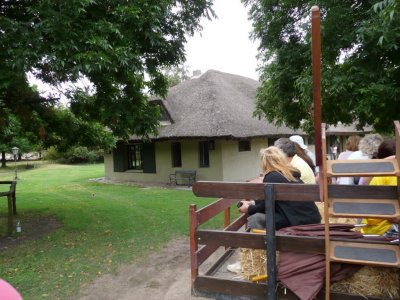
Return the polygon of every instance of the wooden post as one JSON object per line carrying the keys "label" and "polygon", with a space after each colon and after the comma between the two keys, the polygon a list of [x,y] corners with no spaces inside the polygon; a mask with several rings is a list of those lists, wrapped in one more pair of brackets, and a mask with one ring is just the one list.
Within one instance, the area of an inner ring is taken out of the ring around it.
{"label": "wooden post", "polygon": [[[400,123],[397,119],[395,122],[394,120],[396,147],[396,158],[398,165],[399,169],[400,167]],[[397,193],[399,204],[400,206],[400,174],[397,174]],[[398,222],[398,226],[400,229],[400,219]],[[400,293],[400,284],[398,290]],[[400,248],[400,244],[399,242],[399,246]]]}
{"label": "wooden post", "polygon": [[15,215],[17,214],[16,205],[16,186],[17,182],[15,181],[13,181],[11,185],[12,193],[13,209],[13,214]]}
{"label": "wooden post", "polygon": [[7,233],[8,235],[12,235],[14,226],[14,219],[13,204],[13,200],[12,195],[10,192],[7,196],[8,202],[8,224]]}
{"label": "wooden post", "polygon": [[[322,159],[322,169],[320,169],[319,185],[320,189],[320,197],[322,196],[321,200],[325,201],[324,202],[324,213],[325,223],[324,227],[325,231],[325,260],[326,270],[325,293],[325,299],[328,300],[330,299],[330,239],[329,216],[329,208],[328,187],[327,168],[327,164],[326,159]],[[321,125],[321,135],[322,153],[322,157],[326,157],[326,142],[325,125],[323,122]]]}
{"label": "wooden post", "polygon": [[312,27],[312,72],[313,82],[312,89],[313,93],[314,115],[314,128],[315,132],[314,137],[315,145],[316,165],[321,168],[322,160],[321,133],[321,91],[321,77],[320,73],[321,53],[320,25],[320,12],[318,6],[313,6],[311,9],[312,15],[311,19]]}
{"label": "wooden post", "polygon": [[275,207],[274,186],[266,184],[264,188],[265,200],[266,231],[267,269],[267,300],[277,300],[276,289],[276,274],[277,276],[276,267],[276,247],[275,224]]}
{"label": "wooden post", "polygon": [[[224,210],[224,228],[228,227],[230,224],[230,207],[229,207]],[[225,250],[226,250],[230,247],[228,247],[226,245]]]}
{"label": "wooden post", "polygon": [[224,228],[228,227],[230,224],[230,207],[229,207],[225,209],[224,212]]}
{"label": "wooden post", "polygon": [[195,280],[198,275],[198,270],[196,252],[198,249],[198,244],[195,236],[198,226],[197,214],[196,213],[197,207],[195,204],[191,204],[189,208],[190,230],[190,248],[191,270],[191,275],[192,287],[193,289],[193,284]]}
{"label": "wooden post", "polygon": [[[398,165],[399,169],[400,167],[400,122],[398,121],[394,121],[395,131],[396,149],[396,158]],[[397,176],[397,180],[398,184],[397,187],[399,202],[399,206],[400,204],[400,174],[398,174]],[[400,223],[399,221],[399,225],[400,227]]]}

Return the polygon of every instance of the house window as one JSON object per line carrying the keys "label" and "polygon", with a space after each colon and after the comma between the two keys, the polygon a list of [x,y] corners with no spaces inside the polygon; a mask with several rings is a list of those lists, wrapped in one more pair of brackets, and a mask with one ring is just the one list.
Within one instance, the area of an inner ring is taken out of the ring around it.
{"label": "house window", "polygon": [[182,167],[181,150],[181,143],[179,142],[174,142],[171,144],[172,160],[172,167]]}
{"label": "house window", "polygon": [[209,167],[209,142],[207,141],[200,141],[199,144],[199,163],[200,167]]}
{"label": "house window", "polygon": [[251,151],[251,145],[250,140],[243,140],[238,142],[238,146],[239,152],[247,151]]}
{"label": "house window", "polygon": [[142,144],[134,144],[128,146],[128,169],[135,170],[142,170],[142,163],[143,165],[142,156]]}
{"label": "house window", "polygon": [[128,144],[128,145],[121,141],[117,141],[116,148],[113,149],[113,158],[114,172],[124,172],[128,170],[135,170],[140,171],[144,173],[156,173],[155,143],[145,142],[147,143],[138,143]]}

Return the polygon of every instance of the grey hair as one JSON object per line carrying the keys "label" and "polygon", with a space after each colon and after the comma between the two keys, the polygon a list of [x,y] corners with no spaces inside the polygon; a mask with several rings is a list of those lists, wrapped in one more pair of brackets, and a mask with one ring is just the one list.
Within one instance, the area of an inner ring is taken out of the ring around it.
{"label": "grey hair", "polygon": [[380,145],[383,141],[383,137],[379,134],[369,134],[362,138],[359,143],[358,148],[362,153],[370,158],[372,158],[378,151],[378,149]]}
{"label": "grey hair", "polygon": [[275,146],[282,150],[282,152],[284,152],[287,157],[293,157],[296,153],[295,143],[288,138],[280,138],[274,142],[274,146]]}

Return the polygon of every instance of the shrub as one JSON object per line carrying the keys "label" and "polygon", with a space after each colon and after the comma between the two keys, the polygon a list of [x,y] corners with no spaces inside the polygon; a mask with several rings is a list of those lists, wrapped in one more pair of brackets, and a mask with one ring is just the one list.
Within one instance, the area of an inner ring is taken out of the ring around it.
{"label": "shrub", "polygon": [[59,153],[55,147],[49,147],[44,153],[43,158],[46,160],[54,161],[58,161],[62,158],[62,154]]}
{"label": "shrub", "polygon": [[89,151],[87,147],[83,147],[80,146],[71,148],[65,153],[64,158],[64,162],[73,164],[78,163],[92,163],[99,162],[103,160],[103,154],[101,151],[95,150],[90,150]]}
{"label": "shrub", "polygon": [[69,164],[88,163],[103,162],[104,156],[103,151],[99,150],[90,150],[86,147],[79,146],[68,149],[65,153],[61,153],[56,149],[54,147],[50,147],[45,153],[44,158],[45,160],[56,161],[59,163]]}

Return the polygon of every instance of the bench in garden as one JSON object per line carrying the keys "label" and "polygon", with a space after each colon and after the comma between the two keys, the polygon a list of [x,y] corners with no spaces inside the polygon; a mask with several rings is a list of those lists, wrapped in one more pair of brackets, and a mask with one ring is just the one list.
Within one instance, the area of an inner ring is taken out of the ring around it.
{"label": "bench in garden", "polygon": [[179,184],[183,185],[187,185],[189,186],[193,185],[196,181],[196,170],[175,170],[175,173],[170,174],[169,180],[170,178],[170,184],[179,185]]}

